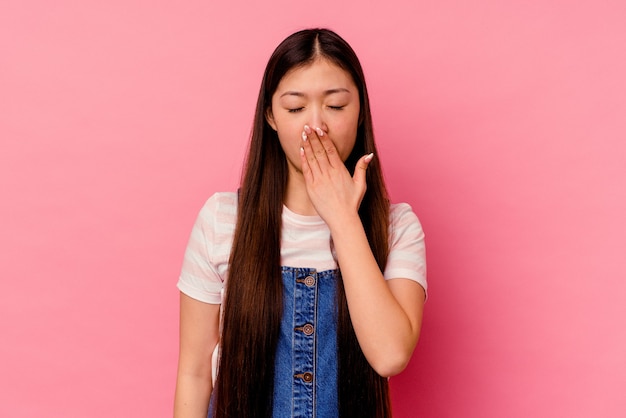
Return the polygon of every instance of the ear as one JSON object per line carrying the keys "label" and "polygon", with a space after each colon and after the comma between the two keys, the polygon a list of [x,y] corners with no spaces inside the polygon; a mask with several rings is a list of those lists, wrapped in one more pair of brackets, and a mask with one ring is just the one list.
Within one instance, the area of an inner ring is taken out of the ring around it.
{"label": "ear", "polygon": [[266,110],[265,112],[265,116],[266,120],[271,127],[274,131],[277,131],[277,128],[276,124],[274,120],[273,113],[270,105]]}

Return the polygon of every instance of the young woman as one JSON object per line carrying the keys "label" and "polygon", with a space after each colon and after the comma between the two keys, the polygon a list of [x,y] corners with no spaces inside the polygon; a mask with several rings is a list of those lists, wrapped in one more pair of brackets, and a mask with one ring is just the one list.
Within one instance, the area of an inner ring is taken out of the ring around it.
{"label": "young woman", "polygon": [[240,191],[214,194],[202,208],[192,232],[178,285],[180,292],[180,351],[175,403],[175,417],[363,417],[391,417],[387,378],[405,369],[419,337],[426,286],[423,231],[409,205],[389,203],[376,153],[368,96],[360,63],[351,47],[335,33],[322,29],[297,31],[282,42],[270,58],[262,82]]}

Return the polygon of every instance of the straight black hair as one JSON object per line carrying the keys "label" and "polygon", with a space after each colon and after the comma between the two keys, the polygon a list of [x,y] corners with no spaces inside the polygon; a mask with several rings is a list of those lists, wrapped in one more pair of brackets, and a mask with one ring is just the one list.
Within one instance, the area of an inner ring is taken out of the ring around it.
{"label": "straight black hair", "polygon": [[[219,371],[215,387],[215,418],[229,417],[246,418],[271,416],[274,385],[274,363],[283,307],[280,253],[281,215],[288,175],[286,159],[275,132],[266,120],[273,95],[285,74],[292,69],[308,65],[319,59],[326,59],[349,73],[359,91],[360,114],[355,145],[345,164],[352,173],[359,157],[376,152],[369,101],[363,72],[357,56],[347,42],[328,29],[308,29],[292,34],[279,45],[269,59],[261,85],[240,189],[237,219],[231,254],[225,300]],[[338,349],[338,397],[341,417],[388,418],[391,414],[387,379],[377,374],[365,359],[353,329],[342,280],[337,281]],[[366,174],[368,187],[359,211],[371,248],[382,272],[386,264],[388,252],[389,201],[378,158],[370,163]]]}

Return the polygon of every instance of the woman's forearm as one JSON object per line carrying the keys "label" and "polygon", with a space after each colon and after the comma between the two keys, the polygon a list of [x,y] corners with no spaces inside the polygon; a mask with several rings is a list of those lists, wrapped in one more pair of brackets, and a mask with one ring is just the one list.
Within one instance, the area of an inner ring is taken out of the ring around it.
{"label": "woman's forearm", "polygon": [[208,413],[208,408],[211,391],[211,377],[189,374],[179,373],[177,380],[174,407],[174,418],[206,418]]}
{"label": "woman's forearm", "polygon": [[219,313],[219,305],[208,304],[193,299],[181,292],[180,309],[180,344],[177,379],[174,406],[174,418],[206,418],[212,389],[212,364],[211,359],[218,341]]}

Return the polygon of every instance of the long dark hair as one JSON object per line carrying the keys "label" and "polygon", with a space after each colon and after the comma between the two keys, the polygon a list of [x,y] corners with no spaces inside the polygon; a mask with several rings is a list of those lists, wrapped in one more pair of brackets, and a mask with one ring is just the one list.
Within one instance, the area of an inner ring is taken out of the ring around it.
{"label": "long dark hair", "polygon": [[[275,50],[268,62],[261,85],[239,196],[237,221],[231,253],[224,308],[220,366],[215,388],[215,417],[271,417],[274,385],[274,363],[282,313],[282,286],[280,259],[281,216],[288,174],[287,162],[276,133],[266,121],[266,115],[271,106],[272,97],[282,77],[291,69],[307,65],[320,57],[329,60],[349,73],[359,91],[360,115],[355,146],[345,164],[352,172],[359,157],[372,152],[376,153],[369,102],[363,71],[354,50],[340,37],[328,29],[310,29],[295,33],[284,40]],[[338,379],[340,416],[386,418],[391,416],[387,379],[377,374],[365,359],[354,333],[347,305],[342,279],[337,282],[338,316]],[[389,202],[378,158],[370,163],[366,174],[368,187],[359,211],[369,242],[380,269],[385,269],[388,253]]]}

